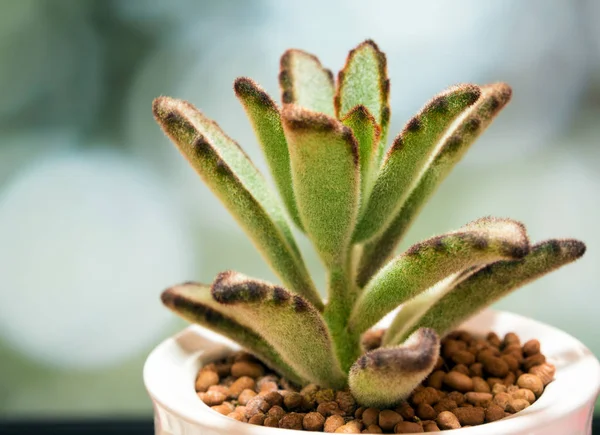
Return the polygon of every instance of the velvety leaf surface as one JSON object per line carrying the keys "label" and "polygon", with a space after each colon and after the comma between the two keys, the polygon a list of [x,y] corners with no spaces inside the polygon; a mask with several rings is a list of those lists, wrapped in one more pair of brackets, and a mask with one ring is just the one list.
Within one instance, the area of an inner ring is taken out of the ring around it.
{"label": "velvety leaf surface", "polygon": [[509,86],[503,83],[481,86],[481,95],[477,102],[453,125],[424,172],[421,175],[414,189],[385,231],[365,244],[360,262],[357,283],[363,287],[370,278],[392,255],[408,229],[424,205],[448,174],[460,160],[470,146],[489,125],[493,119],[509,101],[511,96],[511,90]]}
{"label": "velvety leaf surface", "polygon": [[191,322],[196,323],[222,335],[236,342],[258,357],[267,365],[294,382],[301,384],[306,383],[281,357],[266,340],[261,337],[244,318],[235,318],[235,312],[229,312],[227,307],[215,301],[211,294],[210,286],[197,283],[186,283],[181,285],[170,288],[163,292],[162,297],[163,303],[181,317]]}
{"label": "velvety leaf surface", "polygon": [[414,388],[422,382],[432,370],[436,363],[439,354],[440,342],[438,335],[432,329],[420,329],[411,336],[402,346],[381,348],[369,352],[359,358],[350,370],[349,379],[350,390],[358,402],[362,406],[383,408],[392,406],[407,398]]}
{"label": "velvety leaf surface", "polygon": [[389,81],[387,77],[387,62],[385,56],[373,41],[367,40],[354,49],[350,51],[344,67],[339,73],[335,101],[336,114],[341,120],[357,106],[362,105],[372,114],[380,127],[387,127],[390,115],[389,100]]}
{"label": "velvety leaf surface", "polygon": [[330,70],[324,68],[316,56],[297,49],[292,49],[285,52],[281,59],[279,80],[282,93],[282,103],[287,104],[294,104],[313,111],[323,113],[330,116],[334,116],[333,98],[334,94],[334,83],[333,76]]}
{"label": "velvety leaf surface", "polygon": [[288,147],[282,127],[279,108],[262,88],[250,79],[246,78],[239,78],[235,80],[234,88],[236,95],[241,102],[250,120],[270,168],[273,178],[289,214],[296,225],[301,229],[301,224],[296,205],[292,184]]}
{"label": "velvety leaf surface", "polygon": [[526,255],[529,249],[529,242],[523,225],[513,220],[492,218],[482,218],[466,225],[456,231],[422,241],[409,248],[406,252],[392,260],[375,275],[369,282],[358,300],[351,317],[349,327],[352,331],[363,332],[378,321],[386,314],[448,276],[468,268],[504,259],[518,259]]}
{"label": "velvety leaf surface", "polygon": [[352,130],[358,144],[359,162],[361,178],[361,198],[368,198],[371,190],[377,168],[377,153],[379,144],[381,137],[381,128],[365,106],[359,105],[353,109],[341,120],[343,124]]}
{"label": "velvety leaf surface", "polygon": [[229,271],[218,275],[212,286],[212,297],[225,307],[226,311],[237,318],[241,318],[262,336],[300,376],[320,385],[341,388],[346,384],[346,376],[341,370],[336,358],[332,341],[323,318],[316,308],[305,299],[282,288],[262,281],[251,279],[240,273]]}
{"label": "velvety leaf surface", "polygon": [[[442,296],[438,301],[433,304],[411,330],[422,327],[432,328],[442,335],[450,331],[468,318],[514,290],[552,271],[581,257],[585,252],[586,246],[578,240],[557,240],[553,239],[532,246],[530,253],[521,260],[513,261],[500,261],[486,266],[459,283],[456,287]],[[403,337],[397,337],[397,341],[401,341]]]}
{"label": "velvety leaf surface", "polygon": [[329,267],[346,263],[344,256],[348,249],[351,234],[355,224],[359,198],[360,180],[358,146],[351,130],[335,119],[294,105],[288,105],[283,108],[282,116],[284,129],[289,146],[293,185],[302,224],[325,264]]}
{"label": "velvety leaf surface", "polygon": [[459,283],[471,275],[485,266],[474,266],[474,267],[453,274],[435,284],[434,285],[405,303],[395,317],[390,325],[386,330],[382,338],[382,345],[392,345],[401,343],[406,336],[406,332],[413,329],[413,327],[424,314],[430,309],[433,304],[451,290]]}
{"label": "velvety leaf surface", "polygon": [[208,119],[189,103],[166,97],[160,97],[154,101],[153,109],[156,120],[209,187],[219,198],[244,229],[268,263],[288,287],[307,298],[320,308],[322,303],[308,273],[284,215],[281,205],[264,179],[240,147],[221,130],[216,123]]}
{"label": "velvety leaf surface", "polygon": [[439,143],[456,118],[478,100],[480,93],[479,88],[473,85],[464,85],[451,88],[434,98],[410,121],[392,145],[378,174],[373,188],[355,231],[354,240],[358,242],[366,240],[384,230],[398,212],[418,180],[418,176],[426,166],[436,150]]}

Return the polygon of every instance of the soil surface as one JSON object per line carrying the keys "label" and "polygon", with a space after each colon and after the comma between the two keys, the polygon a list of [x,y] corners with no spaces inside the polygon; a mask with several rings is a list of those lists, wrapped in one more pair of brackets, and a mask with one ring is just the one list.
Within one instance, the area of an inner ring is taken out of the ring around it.
{"label": "soil surface", "polygon": [[[485,339],[474,337],[466,331],[455,331],[442,340],[440,356],[433,372],[405,401],[390,409],[364,408],[357,403],[350,392],[324,389],[312,384],[301,388],[292,384],[269,369],[249,353],[236,352],[219,361],[204,366],[199,372],[195,385],[198,397],[215,411],[242,422],[272,427],[332,433],[417,433],[447,430],[478,425],[499,420],[521,411],[537,400],[554,377],[555,369],[540,351],[540,343],[535,339],[522,344],[518,336],[511,332],[502,338],[491,332]],[[367,350],[379,347],[384,330],[368,331],[363,338],[363,346]]]}

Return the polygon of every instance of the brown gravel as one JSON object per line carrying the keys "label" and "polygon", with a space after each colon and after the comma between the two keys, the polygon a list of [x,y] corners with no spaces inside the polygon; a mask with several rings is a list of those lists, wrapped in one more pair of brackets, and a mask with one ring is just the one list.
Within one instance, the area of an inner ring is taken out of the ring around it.
{"label": "brown gravel", "polygon": [[[433,372],[406,400],[389,409],[366,408],[359,406],[350,392],[322,389],[313,384],[300,388],[272,372],[253,356],[245,352],[236,352],[220,361],[206,365],[199,371],[195,384],[197,396],[215,411],[238,421],[262,426],[331,433],[413,433],[434,432],[493,422],[525,409],[539,398],[547,384],[553,380],[555,369],[541,352],[540,341],[530,340],[521,345],[520,338],[511,332],[502,338],[492,332],[484,339],[475,337],[464,331],[455,331],[442,340],[440,357]],[[366,347],[372,349],[380,345],[382,330],[368,333]]]}

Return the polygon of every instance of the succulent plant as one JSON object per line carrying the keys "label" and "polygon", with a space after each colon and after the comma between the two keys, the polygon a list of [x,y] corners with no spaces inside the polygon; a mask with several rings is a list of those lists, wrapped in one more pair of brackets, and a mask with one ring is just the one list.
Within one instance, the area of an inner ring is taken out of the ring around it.
{"label": "succulent plant", "polygon": [[[419,242],[397,257],[393,253],[428,198],[512,96],[510,86],[501,83],[479,86],[469,84],[452,87],[433,98],[407,124],[388,149],[386,142],[390,117],[389,90],[385,56],[373,41],[366,41],[351,51],[336,80],[314,55],[298,50],[287,50],[282,57],[279,78],[282,94],[282,108],[252,79],[238,78],[233,87],[251,122],[267,160],[280,200],[238,144],[188,102],[160,96],[153,102],[153,112],[160,126],[245,230],[284,286],[273,284],[230,271],[219,274],[211,285],[187,282],[164,291],[162,301],[180,316],[231,338],[288,379],[299,384],[313,383],[332,388],[349,388],[360,403],[369,406],[388,406],[404,398],[430,373],[438,358],[440,337],[483,308],[518,287],[582,256],[586,247],[578,240],[549,240],[530,246],[524,225],[511,219],[483,218],[448,233]],[[306,268],[289,220],[311,240],[328,273],[326,302],[322,299]],[[361,335],[377,324],[380,318],[403,305],[383,337],[383,346],[372,351],[361,348]]]}

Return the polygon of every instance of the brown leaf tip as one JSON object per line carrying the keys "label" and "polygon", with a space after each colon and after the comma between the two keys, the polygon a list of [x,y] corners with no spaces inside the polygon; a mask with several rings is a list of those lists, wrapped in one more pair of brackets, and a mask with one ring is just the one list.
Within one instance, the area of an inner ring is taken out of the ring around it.
{"label": "brown leaf tip", "polygon": [[240,77],[235,80],[234,85],[234,91],[237,97],[241,99],[246,97],[255,99],[261,104],[265,106],[270,106],[274,107],[275,105],[273,101],[267,93],[255,82],[251,79],[246,77]]}
{"label": "brown leaf tip", "polygon": [[387,60],[385,55],[373,40],[367,39],[361,43],[355,48],[349,51],[343,69],[338,72],[338,84],[334,98],[334,106],[337,117],[345,115],[340,113],[341,107],[341,91],[344,84],[345,73],[357,52],[363,49],[369,49],[373,51],[377,59],[378,68],[380,77],[380,88],[379,90],[383,103],[381,118],[381,124],[386,126],[389,121],[390,114],[388,102],[389,97],[390,85],[389,79],[387,79]]}
{"label": "brown leaf tip", "polygon": [[512,97],[512,89],[508,84],[504,83],[498,83],[491,85],[496,88],[498,93],[501,104],[504,105],[509,102]]}
{"label": "brown leaf tip", "polygon": [[371,39],[368,39],[364,41],[357,46],[357,49],[361,48],[364,46],[369,46],[373,48],[376,52],[381,52],[381,51],[376,43]]}
{"label": "brown leaf tip", "polygon": [[177,296],[173,288],[169,288],[165,290],[164,290],[161,295],[161,300],[164,305],[168,307],[174,307],[176,304],[176,298]]}
{"label": "brown leaf tip", "polygon": [[585,253],[587,249],[585,244],[581,241],[574,239],[552,239],[547,241],[539,243],[536,247],[541,248],[547,247],[549,250],[557,255],[562,255],[568,258],[574,259],[578,259],[582,257]]}
{"label": "brown leaf tip", "polygon": [[500,110],[511,100],[512,94],[512,90],[510,86],[505,83],[494,83],[494,84],[483,86],[483,91],[488,95],[487,98],[485,109],[490,111],[493,116]]}
{"label": "brown leaf tip", "polygon": [[176,111],[176,101],[172,98],[164,96],[161,96],[154,99],[152,105],[152,111],[155,118],[159,124],[169,123],[174,121],[180,117]]}
{"label": "brown leaf tip", "polygon": [[352,109],[344,116],[343,120],[347,120],[351,118],[355,118],[360,121],[370,120],[374,122],[375,120],[373,116],[364,105],[361,104],[356,106]]}
{"label": "brown leaf tip", "polygon": [[582,257],[586,253],[587,248],[584,242],[578,240],[572,239],[567,240],[563,240],[562,243],[565,248],[573,257],[578,258]]}
{"label": "brown leaf tip", "polygon": [[250,279],[241,274],[231,271],[227,271],[219,274],[216,278],[211,287],[211,294],[216,301],[223,304],[232,304],[240,302],[257,302],[265,299],[268,293],[268,286],[262,283]]}
{"label": "brown leaf tip", "polygon": [[[376,43],[371,39],[367,39],[361,43],[354,49],[351,50],[348,55],[348,60],[358,51],[364,48],[371,48],[375,53],[378,59],[380,70],[382,74],[382,77],[384,77],[388,74],[386,73],[387,65],[387,60],[385,55],[380,49]],[[382,91],[385,92],[385,83]]]}
{"label": "brown leaf tip", "polygon": [[405,373],[417,373],[429,371],[435,363],[439,354],[440,340],[436,332],[430,328],[421,328],[410,336],[403,345],[397,347],[381,348],[371,351],[359,358],[352,367],[351,371],[371,369]]}
{"label": "brown leaf tip", "polygon": [[283,121],[288,128],[295,130],[307,130],[324,132],[328,132],[338,130],[341,135],[344,126],[335,119],[324,114],[306,109],[294,104],[286,104],[283,109],[282,114]]}
{"label": "brown leaf tip", "polygon": [[321,132],[325,133],[334,132],[342,138],[348,145],[356,165],[358,165],[359,159],[358,148],[358,144],[351,129],[343,125],[340,121],[325,114],[306,109],[294,104],[289,104],[284,106],[282,113],[282,119],[283,123],[286,128],[300,132],[304,130],[308,132]]}
{"label": "brown leaf tip", "polygon": [[244,95],[252,95],[256,93],[258,86],[254,81],[249,78],[245,77],[240,77],[235,79],[234,84],[234,90],[237,96]]}

